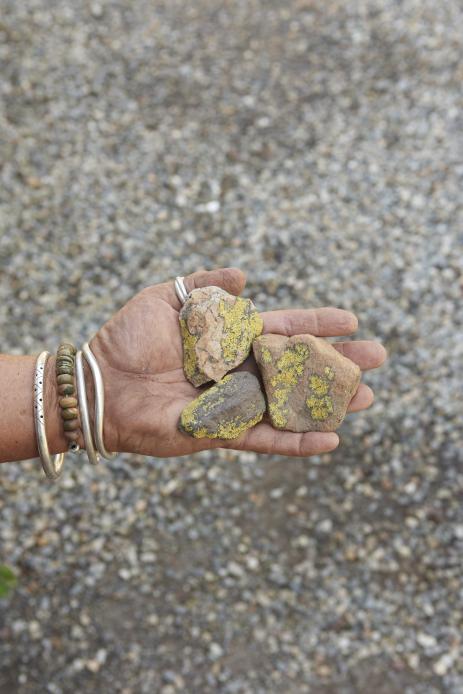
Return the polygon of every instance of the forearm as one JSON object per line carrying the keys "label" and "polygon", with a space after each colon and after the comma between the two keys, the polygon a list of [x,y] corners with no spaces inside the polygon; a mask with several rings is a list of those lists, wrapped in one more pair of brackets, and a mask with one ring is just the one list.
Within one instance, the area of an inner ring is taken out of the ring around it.
{"label": "forearm", "polygon": [[[23,460],[38,457],[33,409],[33,389],[35,366],[37,356],[20,356],[0,355],[0,462]],[[63,423],[61,419],[55,376],[55,356],[50,356],[46,365],[44,383],[44,408],[47,438],[50,454],[67,451],[68,443],[63,433]],[[92,426],[93,424],[93,383],[88,366],[84,364],[87,395]],[[80,434],[79,444],[83,447],[84,443]]]}

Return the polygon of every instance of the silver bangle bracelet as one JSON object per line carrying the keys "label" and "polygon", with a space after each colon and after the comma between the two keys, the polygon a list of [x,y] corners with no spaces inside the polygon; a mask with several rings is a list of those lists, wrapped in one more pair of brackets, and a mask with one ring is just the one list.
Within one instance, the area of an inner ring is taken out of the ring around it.
{"label": "silver bangle bracelet", "polygon": [[75,360],[76,372],[76,380],[81,419],[82,428],[85,444],[85,450],[87,454],[89,462],[93,465],[97,465],[100,461],[99,453],[95,449],[91,430],[88,407],[82,353],[80,349],[76,354]]}
{"label": "silver bangle bracelet", "polygon": [[104,458],[110,460],[116,456],[118,452],[108,452],[104,444],[103,435],[104,407],[104,385],[100,369],[97,361],[87,342],[82,347],[83,356],[85,357],[90,367],[93,376],[95,391],[95,435],[96,447],[100,455]]}
{"label": "silver bangle bracelet", "polygon": [[47,478],[54,480],[60,476],[64,460],[65,453],[60,453],[53,456],[50,456],[46,434],[44,407],[44,378],[45,366],[50,353],[45,350],[39,354],[36,363],[34,386],[34,418],[37,441],[37,446],[43,469]]}

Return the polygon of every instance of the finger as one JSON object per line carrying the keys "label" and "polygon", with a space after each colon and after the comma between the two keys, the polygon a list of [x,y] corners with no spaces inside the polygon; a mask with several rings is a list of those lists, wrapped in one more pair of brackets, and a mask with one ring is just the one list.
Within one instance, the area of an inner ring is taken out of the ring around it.
{"label": "finger", "polygon": [[321,454],[334,450],[339,444],[339,438],[335,432],[323,433],[315,432],[299,433],[277,430],[269,424],[261,422],[237,439],[229,441],[223,447],[238,450],[253,451],[259,453],[301,457]]}
{"label": "finger", "polygon": [[261,313],[264,323],[264,333],[275,333],[289,336],[307,333],[317,336],[332,336],[347,335],[356,331],[358,327],[358,321],[355,315],[345,310],[336,308],[321,308],[317,309],[298,309],[278,310]]}
{"label": "finger", "polygon": [[358,389],[351,401],[348,408],[348,412],[357,412],[366,409],[370,407],[374,401],[374,394],[371,388],[365,384],[360,384]]}
{"label": "finger", "polygon": [[387,353],[385,348],[380,343],[372,341],[354,341],[350,342],[341,342],[333,343],[334,348],[355,363],[363,370],[367,370],[377,368],[383,364],[387,357]]}
{"label": "finger", "polygon": [[[188,292],[196,288],[210,286],[217,286],[232,294],[237,296],[243,291],[246,281],[246,275],[238,268],[222,268],[209,271],[198,271],[189,275],[184,278],[184,283]],[[180,303],[175,292],[174,284],[172,281],[171,290],[175,297],[177,308],[181,307]]]}
{"label": "finger", "polygon": [[188,291],[196,288],[208,286],[218,286],[233,295],[238,295],[243,291],[246,281],[246,277],[244,272],[238,268],[233,267],[229,268],[222,268],[209,271],[198,271],[189,275],[185,279],[185,285]]}

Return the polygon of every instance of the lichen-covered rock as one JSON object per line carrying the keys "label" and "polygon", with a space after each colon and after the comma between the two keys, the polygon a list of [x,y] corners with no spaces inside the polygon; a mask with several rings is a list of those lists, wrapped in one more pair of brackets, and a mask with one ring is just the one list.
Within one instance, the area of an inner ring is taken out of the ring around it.
{"label": "lichen-covered rock", "polygon": [[232,439],[236,438],[249,428],[261,421],[266,408],[265,399],[258,380],[252,373],[242,371],[227,375],[186,406],[182,411],[179,422],[179,429],[196,438],[209,438]]}
{"label": "lichen-covered rock", "polygon": [[252,302],[248,299],[233,296],[219,287],[210,286],[192,290],[179,315],[184,355],[184,371],[187,378],[193,385],[199,386],[212,380],[217,382],[229,371],[242,363],[250,353],[252,340],[262,333],[263,322]]}
{"label": "lichen-covered rock", "polygon": [[314,431],[334,431],[343,421],[350,401],[358,387],[360,379],[360,369],[356,364],[342,355],[329,343],[319,338],[306,334],[289,337],[273,334],[265,334],[253,341],[253,352],[262,375],[267,396],[269,416],[274,427],[297,432]]}

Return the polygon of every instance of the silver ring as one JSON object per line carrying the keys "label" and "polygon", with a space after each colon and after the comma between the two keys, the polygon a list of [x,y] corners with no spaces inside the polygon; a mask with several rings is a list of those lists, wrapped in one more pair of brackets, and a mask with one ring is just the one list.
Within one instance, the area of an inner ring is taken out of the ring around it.
{"label": "silver ring", "polygon": [[89,461],[93,465],[97,465],[100,461],[100,457],[94,446],[90,424],[84,372],[82,352],[80,349],[76,355],[75,361],[76,367],[76,379],[78,394],[80,409],[82,427],[85,444],[85,448]]}
{"label": "silver ring", "polygon": [[104,405],[104,385],[100,369],[98,363],[91,350],[87,341],[82,347],[82,352],[88,363],[92,372],[95,389],[95,437],[97,450],[103,458],[110,460],[117,456],[117,452],[108,452],[104,444],[103,435]]}
{"label": "silver ring", "polygon": [[39,354],[36,362],[36,366],[34,384],[34,417],[38,451],[40,456],[43,469],[47,478],[55,480],[61,475],[65,453],[60,453],[50,457],[46,434],[44,410],[44,378],[45,366],[50,353],[45,350]]}
{"label": "silver ring", "polygon": [[184,282],[184,276],[177,276],[175,280],[175,288],[177,296],[181,304],[185,303],[189,296],[189,292],[186,289]]}

